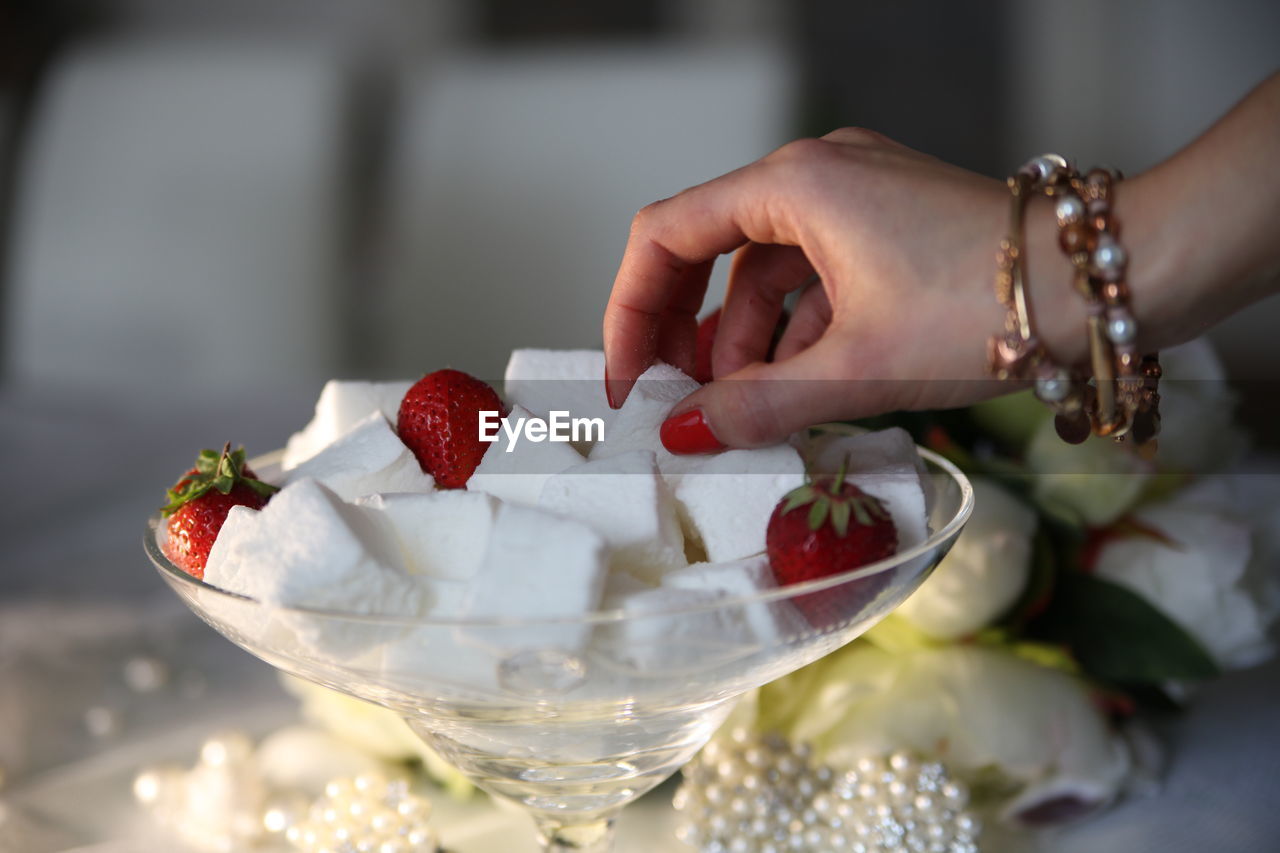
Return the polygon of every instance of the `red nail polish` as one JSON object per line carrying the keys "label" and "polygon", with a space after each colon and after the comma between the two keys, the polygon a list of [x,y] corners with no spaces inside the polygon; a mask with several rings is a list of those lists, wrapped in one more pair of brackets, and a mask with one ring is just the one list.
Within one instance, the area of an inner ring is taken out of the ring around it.
{"label": "red nail polish", "polygon": [[672,453],[683,455],[715,452],[724,449],[725,445],[718,440],[712,432],[701,409],[694,409],[682,414],[670,417],[660,427],[660,438],[664,447]]}

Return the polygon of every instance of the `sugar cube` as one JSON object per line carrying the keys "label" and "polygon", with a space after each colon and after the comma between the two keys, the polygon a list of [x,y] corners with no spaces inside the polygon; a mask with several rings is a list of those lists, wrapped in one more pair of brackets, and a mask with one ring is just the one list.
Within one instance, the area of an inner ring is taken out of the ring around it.
{"label": "sugar cube", "polygon": [[804,464],[798,452],[791,445],[781,444],[764,448],[745,450],[733,450],[707,457],[680,477],[675,486],[675,495],[688,535],[700,544],[710,562],[725,562],[764,552],[768,522],[777,504],[788,492],[805,482]]}
{"label": "sugar cube", "polygon": [[[552,410],[567,411],[573,417],[599,418],[604,425],[606,436],[617,413],[609,406],[603,383],[605,360],[601,350],[568,350],[518,349],[512,352],[505,371],[504,386],[507,402],[517,404],[545,419]],[[594,442],[582,441],[575,446],[582,452],[587,453]]]}
{"label": "sugar cube", "polygon": [[308,478],[322,482],[345,500],[352,501],[361,496],[384,492],[431,492],[435,485],[430,475],[423,472],[416,458],[393,431],[383,414],[374,412],[334,442],[315,455],[284,473],[285,484]]}
{"label": "sugar cube", "polygon": [[594,650],[625,671],[661,676],[685,669],[692,673],[705,673],[710,666],[725,665],[785,642],[787,636],[807,630],[803,616],[786,600],[767,602],[756,600],[757,594],[777,587],[765,556],[760,555],[736,562],[695,564],[668,572],[659,588],[623,594],[612,602],[628,615],[625,621],[603,624],[594,639]]}
{"label": "sugar cube", "polygon": [[[479,571],[469,583],[469,593],[462,606],[462,617],[527,621],[575,619],[599,607],[607,575],[608,548],[603,538],[584,523],[535,509],[504,503],[498,509]],[[530,647],[576,650],[584,643],[590,626],[571,621],[541,625],[536,632],[520,628],[469,626],[462,630],[469,641],[488,647],[513,648]]]}
{"label": "sugar cube", "polygon": [[610,567],[614,571],[625,571],[656,584],[669,568],[685,565],[684,540],[673,495],[658,471],[655,456],[651,451],[633,451],[582,463],[548,478],[539,497],[539,507],[584,522],[604,537],[611,549]]}
{"label": "sugar cube", "polygon": [[371,510],[371,516],[383,527],[384,533],[399,549],[403,565],[410,574],[443,581],[466,581],[476,574],[481,564],[484,543],[488,541],[498,504],[496,499],[485,493],[460,490],[441,490],[429,493],[376,494],[362,498],[356,503]]}
{"label": "sugar cube", "polygon": [[[313,479],[296,480],[277,493],[260,512],[238,511],[228,514],[232,526],[223,525],[205,568],[206,582],[274,606],[410,617],[424,612],[430,596],[403,571],[395,553],[366,509],[343,502],[334,492]],[[280,610],[279,618],[291,625],[305,644],[335,655],[347,655],[381,641],[399,629],[322,616]]]}
{"label": "sugar cube", "polygon": [[[486,492],[508,502],[535,507],[546,480],[552,475],[584,461],[582,456],[570,443],[547,440],[536,442],[522,436],[512,444],[505,430],[500,429],[494,442],[489,445],[479,465],[466,484],[467,490]],[[535,416],[522,406],[514,405],[508,417],[513,422]]]}
{"label": "sugar cube", "polygon": [[611,424],[606,428],[604,441],[596,443],[589,454],[592,460],[602,459],[637,450],[648,450],[655,454],[659,470],[666,476],[677,475],[694,464],[688,457],[680,457],[670,453],[661,443],[659,432],[661,425],[676,404],[698,389],[701,385],[675,367],[662,363],[657,363],[644,372],[639,378]]}
{"label": "sugar cube", "polygon": [[396,424],[400,402],[412,383],[408,381],[374,382],[331,380],[325,384],[317,401],[313,418],[303,429],[288,439],[282,463],[283,470],[289,470],[318,453],[375,412],[380,412],[393,428]]}

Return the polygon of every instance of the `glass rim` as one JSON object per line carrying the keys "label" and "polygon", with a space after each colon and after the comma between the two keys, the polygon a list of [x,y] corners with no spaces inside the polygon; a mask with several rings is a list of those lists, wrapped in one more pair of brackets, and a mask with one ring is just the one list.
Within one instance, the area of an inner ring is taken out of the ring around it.
{"label": "glass rim", "polygon": [[[968,520],[974,508],[974,492],[969,479],[954,463],[937,453],[917,445],[916,450],[924,460],[939,469],[960,487],[960,506],[941,528],[910,548],[878,561],[822,578],[680,607],[635,612],[619,608],[592,611],[572,616],[533,618],[484,616],[447,618],[384,613],[371,613],[300,606],[286,606],[221,588],[194,577],[172,563],[160,549],[157,534],[162,520],[158,510],[148,518],[144,538],[144,550],[155,567],[170,584],[177,583],[200,594],[269,609],[275,612],[306,617],[385,626],[469,628],[511,628],[537,626],[610,624],[625,621],[702,614],[738,607],[788,600],[840,586],[851,581],[890,571],[926,555],[953,537]],[[252,467],[266,467],[278,461],[284,450],[275,450],[248,460]]]}

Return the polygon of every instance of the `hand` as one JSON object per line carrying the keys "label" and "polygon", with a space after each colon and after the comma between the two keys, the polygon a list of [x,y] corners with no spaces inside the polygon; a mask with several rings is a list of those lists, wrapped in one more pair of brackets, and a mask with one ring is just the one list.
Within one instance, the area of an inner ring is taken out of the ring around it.
{"label": "hand", "polygon": [[[986,340],[1002,330],[1004,311],[994,302],[994,252],[1007,227],[1009,195],[1003,184],[937,161],[867,130],[843,129],[823,138],[792,142],[755,163],[647,207],[637,214],[604,318],[607,393],[620,406],[638,376],[657,358],[692,373],[697,316],[715,257],[736,250],[713,356],[713,381],[678,404],[663,429],[664,443],[677,453],[769,444],[807,425],[898,410],[962,406],[1013,388],[985,379]],[[1280,290],[1280,172],[1273,164],[1280,138],[1280,74],[1274,74],[1199,139],[1165,163],[1118,186],[1114,208],[1129,258],[1128,282],[1139,327],[1139,351],[1146,352],[1187,341],[1235,311]],[[1029,296],[1039,336],[1057,363],[1080,366],[1086,361],[1085,306],[1070,288],[1070,266],[1057,247],[1057,232],[1047,199],[1034,199],[1028,207],[1025,243]],[[785,295],[804,288],[771,363],[764,362]]]}
{"label": "hand", "polygon": [[[823,138],[795,141],[753,164],[645,208],[637,215],[605,316],[604,335],[611,402],[621,403],[637,376],[658,358],[692,373],[696,320],[713,260],[720,254],[737,250],[713,354],[713,381],[676,407],[673,416],[700,409],[716,440],[732,447],[771,443],[809,424],[900,410],[964,405],[1000,390],[985,379],[985,339],[1002,328],[1003,311],[993,297],[994,252],[1007,224],[1009,193],[1002,183],[954,167],[864,130],[844,129]],[[811,280],[820,277],[802,292],[770,364],[764,361],[786,295]]]}

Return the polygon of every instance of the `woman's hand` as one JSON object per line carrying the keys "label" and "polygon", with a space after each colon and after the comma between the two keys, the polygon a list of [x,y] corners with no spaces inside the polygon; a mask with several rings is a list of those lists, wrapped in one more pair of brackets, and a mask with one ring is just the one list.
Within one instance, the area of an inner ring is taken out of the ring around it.
{"label": "woman's hand", "polygon": [[[961,406],[994,393],[984,374],[987,337],[1001,330],[1004,313],[993,297],[994,253],[1007,225],[1009,192],[1002,183],[951,166],[864,130],[844,129],[822,138],[794,141],[753,164],[645,208],[637,215],[605,316],[604,335],[611,403],[623,401],[634,381],[657,357],[691,373],[697,320],[712,263],[718,255],[736,250],[713,354],[713,381],[676,407],[675,416],[699,409],[718,443],[735,447],[771,443],[806,425],[894,410]],[[787,293],[804,287],[770,364],[764,361]]]}
{"label": "woman's hand", "polygon": [[[637,216],[604,318],[607,394],[619,406],[639,375],[657,358],[692,373],[698,313],[712,264],[719,255],[736,251],[712,359],[714,380],[677,405],[662,432],[669,449],[686,452],[770,444],[807,425],[898,410],[962,406],[1017,386],[986,380],[986,341],[1002,330],[1005,312],[994,299],[995,251],[1008,226],[1009,192],[1001,183],[943,163],[866,130],[842,129],[822,138],[792,142],[753,164],[644,208]],[[1154,170],[1118,185],[1114,207],[1129,260],[1129,283],[1142,352],[1189,340],[1232,312],[1277,290],[1280,281],[1280,171],[1273,162],[1280,143],[1280,80],[1274,74],[1192,145]],[[1057,231],[1047,199],[1034,199],[1028,208],[1024,248],[1031,306],[1039,337],[1059,364],[1081,365],[1086,359],[1085,305],[1071,287],[1072,268],[1057,246]],[[765,361],[786,294],[804,287],[771,363]]]}

